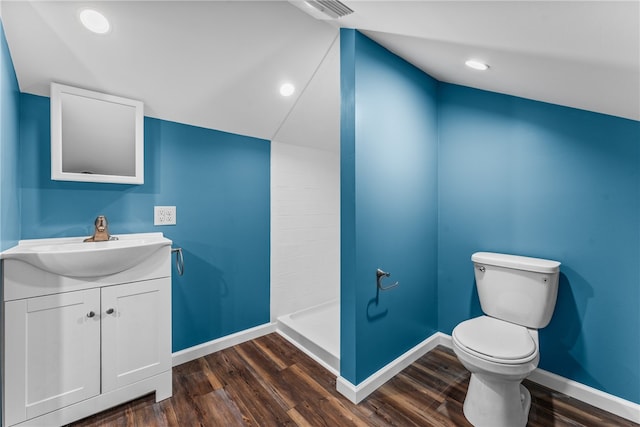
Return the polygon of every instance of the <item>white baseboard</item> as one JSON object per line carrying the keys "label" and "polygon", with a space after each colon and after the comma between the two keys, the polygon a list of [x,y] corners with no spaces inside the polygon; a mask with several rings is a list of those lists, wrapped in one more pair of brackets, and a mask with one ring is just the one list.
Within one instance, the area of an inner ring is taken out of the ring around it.
{"label": "white baseboard", "polygon": [[640,405],[601,391],[583,384],[560,376],[542,369],[538,368],[527,378],[532,381],[586,403],[634,422],[640,424]]}
{"label": "white baseboard", "polygon": [[[527,379],[546,387],[616,415],[634,422],[640,424],[640,405],[601,391],[583,384],[544,370],[537,368]],[[452,341],[450,335],[442,334],[441,340],[441,344],[452,349]]]}
{"label": "white baseboard", "polygon": [[356,386],[341,376],[336,379],[336,385],[337,391],[354,403],[357,404],[385,383],[417,360],[440,344],[445,345],[440,341],[447,338],[445,334],[437,332],[422,342],[403,354]]}
{"label": "white baseboard", "polygon": [[276,331],[276,323],[267,323],[210,341],[208,342],[179,351],[172,354],[172,366],[176,366],[233,346],[262,336]]}
{"label": "white baseboard", "polygon": [[[636,423],[640,424],[640,405],[577,382],[538,368],[527,379],[539,384]],[[337,376],[336,383],[337,390],[351,401],[357,404],[382,385],[425,354],[439,345],[452,348],[451,336],[443,333],[437,332],[384,367],[356,386],[341,376]],[[272,322],[252,328],[173,353],[172,365],[176,366],[252,339],[277,331],[277,322]]]}

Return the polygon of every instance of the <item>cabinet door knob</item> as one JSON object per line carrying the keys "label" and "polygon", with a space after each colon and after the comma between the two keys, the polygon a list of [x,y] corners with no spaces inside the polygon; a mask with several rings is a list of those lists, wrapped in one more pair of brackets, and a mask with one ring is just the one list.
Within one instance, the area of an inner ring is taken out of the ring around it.
{"label": "cabinet door knob", "polygon": [[110,308],[106,310],[106,314],[113,314],[115,310],[112,308]]}
{"label": "cabinet door knob", "polygon": [[95,312],[93,311],[89,311],[91,312],[87,313],[87,317],[90,318],[94,317],[95,316]]}

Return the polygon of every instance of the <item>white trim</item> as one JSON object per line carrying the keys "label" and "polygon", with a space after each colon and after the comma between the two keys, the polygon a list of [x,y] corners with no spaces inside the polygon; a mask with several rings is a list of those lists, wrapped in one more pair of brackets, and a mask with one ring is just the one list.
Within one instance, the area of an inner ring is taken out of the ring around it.
{"label": "white trim", "polygon": [[640,424],[640,405],[577,382],[544,370],[538,368],[527,378],[532,381],[586,403],[634,422]]}
{"label": "white trim", "polygon": [[233,346],[271,333],[276,330],[276,323],[267,323],[255,327],[222,337],[205,343],[181,350],[172,354],[172,366],[176,366]]}
{"label": "white trim", "polygon": [[[304,353],[310,357],[315,361],[321,365],[330,372],[337,377],[339,377],[339,370],[332,366],[312,351],[311,351],[304,345],[294,338],[280,327],[282,325],[280,322],[276,332]],[[314,345],[314,349],[317,350],[323,351],[320,347]],[[327,356],[328,352],[324,355]],[[303,336],[300,337],[304,338]]]}
{"label": "white trim", "polygon": [[[640,405],[577,382],[538,368],[527,379],[603,410],[634,422],[640,424]],[[357,404],[382,385],[425,354],[439,345],[452,349],[452,343],[451,336],[443,333],[437,332],[384,367],[356,386],[341,376],[336,376],[336,389],[351,401]],[[335,374],[334,370],[308,352],[297,342],[277,328],[277,322],[264,324],[174,353],[172,366],[176,366],[212,353],[273,332],[277,332],[324,366],[331,372]]]}
{"label": "white trim", "polygon": [[346,397],[352,402],[357,404],[385,383],[421,357],[439,345],[447,345],[442,341],[448,337],[444,334],[437,332],[425,340],[403,354],[379,370],[362,382],[356,386],[340,375],[336,380],[336,390]]}
{"label": "white trim", "polygon": [[[537,368],[527,379],[534,382],[603,410],[634,422],[640,424],[640,405],[635,403],[604,392],[583,384],[544,370]],[[452,347],[451,335],[442,334],[441,340],[441,344],[451,349]]]}

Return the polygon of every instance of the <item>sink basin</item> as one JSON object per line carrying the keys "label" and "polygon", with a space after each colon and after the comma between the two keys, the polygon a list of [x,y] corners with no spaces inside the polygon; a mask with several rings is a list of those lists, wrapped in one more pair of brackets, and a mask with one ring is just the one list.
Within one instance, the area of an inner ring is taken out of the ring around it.
{"label": "sink basin", "polygon": [[172,241],[164,237],[162,233],[141,233],[137,234],[127,234],[115,236],[119,239],[101,242],[82,242],[86,237],[23,240],[16,246],[0,254],[0,258],[20,260],[40,269],[58,275],[73,277],[97,277],[115,274],[130,269],[163,247],[172,245]]}

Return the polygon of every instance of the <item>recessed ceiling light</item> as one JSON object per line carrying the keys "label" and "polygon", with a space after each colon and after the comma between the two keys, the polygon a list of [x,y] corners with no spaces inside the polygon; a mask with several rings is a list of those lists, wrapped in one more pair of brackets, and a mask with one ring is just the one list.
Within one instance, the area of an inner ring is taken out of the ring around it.
{"label": "recessed ceiling light", "polygon": [[289,83],[284,83],[280,88],[280,93],[281,95],[286,97],[290,96],[295,92],[295,88],[293,84]]}
{"label": "recessed ceiling light", "polygon": [[470,59],[465,62],[466,66],[476,70],[480,70],[483,71],[488,69],[489,67],[486,63],[476,60],[472,60]]}
{"label": "recessed ceiling light", "polygon": [[110,24],[106,17],[101,13],[95,10],[91,9],[85,9],[80,12],[79,17],[82,24],[89,30],[95,33],[100,34],[104,34],[110,31]]}

